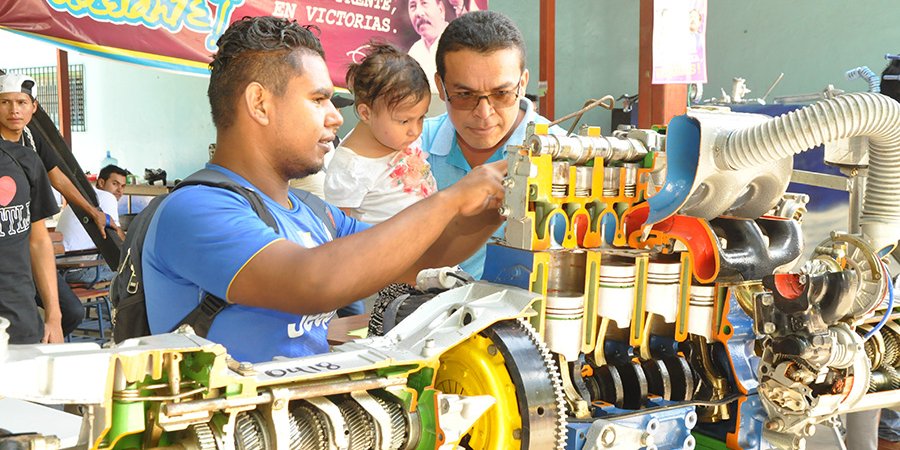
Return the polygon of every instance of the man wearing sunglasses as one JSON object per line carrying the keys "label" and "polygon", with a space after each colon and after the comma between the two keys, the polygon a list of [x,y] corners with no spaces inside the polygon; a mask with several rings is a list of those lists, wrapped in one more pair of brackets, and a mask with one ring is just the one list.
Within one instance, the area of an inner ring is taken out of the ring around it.
{"label": "man wearing sunglasses", "polygon": [[[474,168],[482,164],[503,160],[506,144],[520,145],[524,141],[526,125],[531,122],[544,123],[549,121],[536,113],[532,104],[524,95],[530,73],[525,67],[525,46],[522,34],[509,18],[495,11],[475,11],[461,16],[450,23],[439,40],[436,59],[437,72],[434,76],[440,97],[447,104],[447,113],[426,120],[421,138],[424,149],[430,153],[429,161],[440,191],[454,184]],[[482,248],[460,266],[478,279],[482,276],[486,248]],[[554,127],[551,131],[563,133],[561,129]],[[502,227],[494,236],[502,236]]]}

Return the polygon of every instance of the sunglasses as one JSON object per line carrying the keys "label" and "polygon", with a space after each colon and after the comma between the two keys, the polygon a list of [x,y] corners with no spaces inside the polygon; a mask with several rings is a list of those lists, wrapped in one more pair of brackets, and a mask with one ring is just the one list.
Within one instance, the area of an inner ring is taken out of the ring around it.
{"label": "sunglasses", "polygon": [[492,92],[488,94],[480,94],[467,92],[451,95],[447,91],[445,83],[441,80],[442,87],[446,98],[452,108],[459,110],[473,110],[478,107],[482,99],[485,99],[491,107],[495,109],[502,108],[507,108],[516,104],[520,94],[521,84],[517,85],[515,91],[511,90],[500,90]]}

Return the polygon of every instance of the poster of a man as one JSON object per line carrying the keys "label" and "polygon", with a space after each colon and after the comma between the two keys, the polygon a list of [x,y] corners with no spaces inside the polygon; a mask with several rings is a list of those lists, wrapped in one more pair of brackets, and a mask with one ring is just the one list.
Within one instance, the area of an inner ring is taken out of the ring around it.
{"label": "poster of a man", "polygon": [[408,52],[422,67],[429,79],[432,92],[438,92],[433,80],[436,69],[436,55],[439,38],[448,24],[445,6],[443,0],[408,0],[408,9],[410,22],[420,39],[413,43]]}

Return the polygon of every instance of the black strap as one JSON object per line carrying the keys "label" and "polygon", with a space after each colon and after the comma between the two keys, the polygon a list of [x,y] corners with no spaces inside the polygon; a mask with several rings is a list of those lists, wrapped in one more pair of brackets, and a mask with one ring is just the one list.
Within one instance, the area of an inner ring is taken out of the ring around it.
{"label": "black strap", "polygon": [[326,227],[334,240],[338,237],[335,220],[327,203],[317,196],[307,191],[295,188],[289,189],[297,196],[300,201],[307,205]]}
{"label": "black strap", "polygon": [[175,331],[181,326],[185,324],[191,325],[196,335],[202,337],[206,337],[210,330],[214,318],[222,311],[229,306],[228,302],[211,294],[206,293],[198,306],[169,331]]}

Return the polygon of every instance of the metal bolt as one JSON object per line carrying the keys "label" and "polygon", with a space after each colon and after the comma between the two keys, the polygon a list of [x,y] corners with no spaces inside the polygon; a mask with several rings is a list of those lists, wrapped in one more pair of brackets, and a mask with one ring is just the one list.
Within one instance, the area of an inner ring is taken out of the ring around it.
{"label": "metal bolt", "polygon": [[522,436],[522,432],[521,428],[516,428],[518,429],[514,429],[512,433],[512,437],[516,440],[521,440]]}
{"label": "metal bolt", "polygon": [[279,410],[285,407],[285,400],[283,399],[276,399],[273,404],[273,409],[275,410]]}
{"label": "metal bolt", "polygon": [[507,217],[511,214],[511,212],[510,208],[506,206],[501,206],[503,207],[498,208],[498,213],[500,216]]}
{"label": "metal bolt", "polygon": [[778,431],[782,429],[784,425],[783,420],[779,418],[775,418],[766,422],[765,425],[766,429],[772,431]]}
{"label": "metal bolt", "polygon": [[775,324],[770,322],[766,322],[763,327],[763,332],[766,334],[772,334],[776,331],[776,327]]}
{"label": "metal bolt", "polygon": [[802,284],[807,284],[809,278],[808,275],[804,274],[801,274],[799,278],[799,283]]}
{"label": "metal bolt", "polygon": [[505,187],[513,187],[515,184],[515,182],[513,178],[511,178],[507,177],[509,178],[504,178],[502,185]]}
{"label": "metal bolt", "polygon": [[771,306],[774,302],[773,296],[770,294],[763,294],[761,297],[761,303],[765,306]]}
{"label": "metal bolt", "polygon": [[241,362],[239,365],[239,370],[243,371],[247,371],[252,369],[253,367],[252,363],[246,362]]}
{"label": "metal bolt", "polygon": [[804,435],[809,437],[814,435],[816,431],[816,425],[814,424],[808,424],[803,428],[803,433]]}
{"label": "metal bolt", "polygon": [[487,351],[489,355],[494,356],[497,354],[498,350],[496,346],[492,344],[487,347]]}
{"label": "metal bolt", "polygon": [[615,430],[611,427],[608,426],[601,431],[600,439],[600,443],[605,447],[610,447],[614,444],[616,439],[616,435]]}

